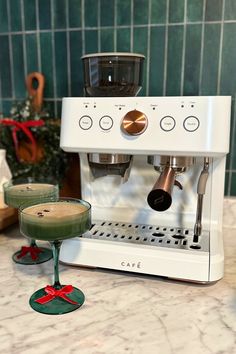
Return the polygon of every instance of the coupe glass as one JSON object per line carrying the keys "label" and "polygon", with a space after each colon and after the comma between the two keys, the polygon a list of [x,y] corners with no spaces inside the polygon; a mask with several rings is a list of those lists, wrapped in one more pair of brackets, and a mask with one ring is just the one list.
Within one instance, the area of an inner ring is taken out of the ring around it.
{"label": "coupe glass", "polygon": [[61,285],[59,278],[59,251],[63,240],[74,237],[79,236],[90,229],[91,225],[91,205],[87,202],[83,200],[71,198],[61,198],[54,202],[46,202],[29,206],[25,204],[20,207],[20,232],[26,237],[37,240],[46,240],[50,242],[53,251],[54,265],[54,283],[38,290],[30,297],[30,306],[36,311],[41,313],[54,315],[67,313],[75,310],[83,304],[85,299],[83,292],[79,289],[70,285]]}
{"label": "coupe glass", "polygon": [[[36,178],[29,177],[23,178],[13,179],[10,181],[3,184],[4,196],[4,200],[5,204],[14,208],[19,208],[21,204],[26,203],[28,205],[43,202],[49,200],[57,200],[59,197],[59,187],[52,179],[48,178]],[[45,262],[52,258],[53,256],[51,249],[43,247],[38,247],[34,239],[32,239],[29,246],[22,246],[20,250],[19,250],[13,254],[12,258],[14,262],[26,265],[37,264]]]}

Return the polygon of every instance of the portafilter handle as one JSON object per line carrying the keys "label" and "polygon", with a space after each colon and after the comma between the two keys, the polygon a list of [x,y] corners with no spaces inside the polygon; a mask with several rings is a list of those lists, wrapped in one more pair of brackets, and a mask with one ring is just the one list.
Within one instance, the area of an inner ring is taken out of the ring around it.
{"label": "portafilter handle", "polygon": [[182,185],[177,181],[175,179],[176,175],[175,171],[172,167],[168,166],[167,165],[161,173],[158,179],[150,193],[148,194],[147,201],[150,207],[155,210],[158,211],[164,211],[166,210],[171,206],[172,202],[172,194],[173,186],[176,185],[181,189],[182,189]]}

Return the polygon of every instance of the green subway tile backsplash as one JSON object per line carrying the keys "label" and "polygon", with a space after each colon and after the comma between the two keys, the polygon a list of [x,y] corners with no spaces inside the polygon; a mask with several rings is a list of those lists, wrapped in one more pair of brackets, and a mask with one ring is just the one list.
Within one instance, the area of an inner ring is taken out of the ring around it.
{"label": "green subway tile backsplash", "polygon": [[98,24],[98,1],[96,0],[84,0],[85,23],[85,27],[96,27]]}
{"label": "green subway tile backsplash", "polygon": [[101,52],[113,52],[114,50],[114,29],[101,29],[100,33],[101,41]]}
{"label": "green subway tile backsplash", "polygon": [[135,25],[147,24],[148,23],[149,7],[149,1],[143,0],[133,0],[133,16],[134,20],[133,21]]}
{"label": "green subway tile backsplash", "polygon": [[[148,32],[147,28],[134,28],[133,39],[133,48],[134,52],[140,53],[146,56],[147,56],[147,42]],[[143,81],[142,90],[140,91],[140,95],[143,96],[145,96],[146,92],[146,86],[147,72],[146,68],[147,64],[145,60],[144,62]]]}
{"label": "green subway tile backsplash", "polygon": [[25,81],[24,64],[23,43],[23,39],[22,35],[12,35],[13,59],[13,71],[14,75],[13,76],[13,80],[15,95],[16,98],[20,98],[24,97],[23,92],[24,94],[25,88]]}
{"label": "green subway tile backsplash", "polygon": [[67,25],[66,20],[66,14],[67,10],[66,9],[66,5],[67,1],[65,0],[52,0],[53,8],[53,20],[54,28],[57,29],[65,29]]}
{"label": "green subway tile backsplash", "polygon": [[202,20],[203,16],[203,0],[188,0],[187,3],[187,20],[191,22],[200,21]]}
{"label": "green subway tile backsplash", "polygon": [[151,0],[151,16],[150,20],[152,24],[162,24],[166,22],[166,11],[167,4],[166,0],[161,0],[157,1],[155,0]]}
{"label": "green subway tile backsplash", "polygon": [[207,21],[216,21],[221,20],[222,16],[222,10],[223,0],[206,0],[206,4],[205,19]]}
{"label": "green subway tile backsplash", "polygon": [[129,28],[118,28],[116,31],[116,50],[119,52],[127,52],[131,51],[131,47],[130,38],[131,29]]}
{"label": "green subway tile backsplash", "polygon": [[183,22],[184,20],[184,10],[185,0],[169,0],[169,22],[172,23]]}
{"label": "green subway tile backsplash", "polygon": [[36,5],[35,1],[29,0],[25,0],[23,1],[24,7],[24,17],[25,21],[24,26],[26,31],[31,30],[35,30],[36,28]]}
{"label": "green subway tile backsplash", "polygon": [[0,0],[0,33],[8,32],[9,28],[9,22],[7,14],[7,0]]}
{"label": "green subway tile backsplash", "polygon": [[149,95],[163,96],[164,71],[165,51],[165,38],[166,30],[163,26],[161,27],[152,27],[150,35],[150,58],[149,81]]}
{"label": "green subway tile backsplash", "polygon": [[222,62],[221,77],[221,81],[220,92],[225,94],[229,94],[229,95],[235,92],[236,92],[236,80],[232,79],[232,75],[236,70],[236,47],[235,42],[236,44],[236,23],[226,23],[224,26],[223,47],[222,52]]}
{"label": "green subway tile backsplash", "polygon": [[82,54],[82,32],[80,31],[74,31],[70,33],[69,43],[70,47],[70,77],[71,87],[70,85],[71,92],[71,96],[83,96],[83,79],[82,62],[81,58]]}
{"label": "green subway tile backsplash", "polygon": [[117,14],[117,25],[119,26],[124,25],[128,25],[128,27],[131,23],[131,0],[117,0],[117,10],[116,8]]}
{"label": "green subway tile backsplash", "polygon": [[10,31],[21,31],[22,29],[22,17],[21,4],[21,0],[8,0],[9,11],[10,27]]}
{"label": "green subway tile backsplash", "polygon": [[33,34],[27,34],[25,35],[26,47],[27,65],[27,73],[33,72],[38,70],[38,61],[37,42],[37,37],[35,33],[31,33]]}
{"label": "green subway tile backsplash", "polygon": [[199,80],[200,68],[201,48],[201,44],[202,25],[186,25],[186,35],[185,58],[184,81],[184,95],[199,95]]}
{"label": "green subway tile backsplash", "polygon": [[98,30],[86,30],[85,33],[85,52],[89,54],[90,53],[97,52],[98,50]]}
{"label": "green subway tile backsplash", "polygon": [[181,95],[181,83],[182,67],[183,45],[183,33],[184,29],[183,26],[170,26],[168,34],[168,45],[167,68],[166,91],[166,95],[172,96],[176,96]]}
{"label": "green subway tile backsplash", "polygon": [[[6,35],[2,35],[4,36],[0,36],[0,49],[1,47],[0,54],[0,60],[1,80],[1,92],[2,98],[12,97],[12,90],[11,79],[12,75],[10,61],[9,41],[9,37]],[[8,111],[5,112],[8,114]]]}
{"label": "green subway tile backsplash", "polygon": [[[233,96],[235,105],[236,85],[233,75],[236,71],[236,0],[231,0],[0,0],[0,109],[7,117],[14,100],[26,98],[25,77],[29,72],[40,71],[45,75],[45,88],[44,92],[45,102],[55,116],[60,116],[62,96],[83,96],[83,76],[81,56],[87,53],[113,51],[126,52],[140,52],[146,56],[143,75],[143,87],[139,95],[228,95]],[[236,113],[233,105],[231,128],[231,152],[227,158],[227,165],[225,194],[236,195],[236,144]]]}
{"label": "green subway tile backsplash", "polygon": [[52,39],[53,33],[49,32],[42,32],[40,35],[40,40],[41,56],[40,56],[42,72],[45,76],[46,86],[45,84],[44,95],[47,98],[53,98],[55,93],[54,91],[54,87],[53,66],[54,68],[53,59],[53,54]]}
{"label": "green subway tile backsplash", "polygon": [[68,18],[69,26],[71,28],[76,28],[81,27],[81,0],[69,0],[68,3],[69,20]]}
{"label": "green subway tile backsplash", "polygon": [[55,64],[56,86],[56,97],[60,97],[61,98],[65,96],[68,96],[68,79],[67,70],[68,66],[67,61],[67,40],[66,33],[64,32],[56,32],[55,35]]}
{"label": "green subway tile backsplash", "polygon": [[100,13],[104,15],[100,17],[100,25],[103,26],[114,26],[114,13],[115,1],[113,0],[100,0]]}
{"label": "green subway tile backsplash", "polygon": [[[4,112],[8,112],[8,114],[9,114],[10,110],[12,106],[12,101],[3,99],[2,102],[2,112],[1,111],[0,109],[0,113],[1,113]],[[5,115],[8,117],[9,115]]]}
{"label": "green subway tile backsplash", "polygon": [[38,3],[38,8],[39,24],[39,28],[42,30],[51,29],[51,5],[50,1],[46,0],[40,0]]}
{"label": "green subway tile backsplash", "polygon": [[205,24],[205,29],[203,45],[203,62],[202,73],[201,77],[202,83],[201,94],[206,95],[216,95],[217,93],[218,77],[219,55],[220,46],[220,42],[221,24],[211,24]]}
{"label": "green subway tile backsplash", "polygon": [[236,1],[234,0],[225,0],[225,6],[224,19],[227,20],[236,20]]}

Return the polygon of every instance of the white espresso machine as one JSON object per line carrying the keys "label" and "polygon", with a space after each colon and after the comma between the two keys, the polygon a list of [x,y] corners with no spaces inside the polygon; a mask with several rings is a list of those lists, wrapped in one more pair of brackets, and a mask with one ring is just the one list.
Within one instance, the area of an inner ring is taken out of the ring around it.
{"label": "white espresso machine", "polygon": [[81,181],[81,197],[92,204],[92,227],[88,232],[78,237],[64,241],[61,249],[60,260],[65,264],[113,269],[162,276],[196,282],[210,282],[219,280],[223,276],[224,260],[222,222],[226,155],[229,151],[230,118],[231,96],[199,96],[195,97],[73,97],[63,98],[60,147],[67,152],[78,152],[80,157]]}

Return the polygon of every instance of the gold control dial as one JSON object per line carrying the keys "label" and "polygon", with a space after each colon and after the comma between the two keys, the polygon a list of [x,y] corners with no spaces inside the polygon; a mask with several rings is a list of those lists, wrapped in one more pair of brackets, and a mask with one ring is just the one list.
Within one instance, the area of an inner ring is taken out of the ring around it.
{"label": "gold control dial", "polygon": [[131,135],[139,135],[143,133],[146,129],[147,128],[148,120],[145,114],[137,110],[134,110],[127,112],[123,119],[121,124],[121,128],[126,134]]}

